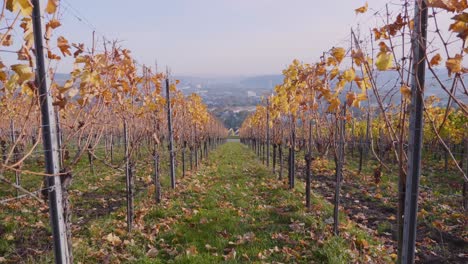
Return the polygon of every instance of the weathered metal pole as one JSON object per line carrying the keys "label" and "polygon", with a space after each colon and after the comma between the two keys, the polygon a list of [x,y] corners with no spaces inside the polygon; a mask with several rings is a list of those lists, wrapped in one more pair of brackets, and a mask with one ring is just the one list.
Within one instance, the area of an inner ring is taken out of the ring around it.
{"label": "weathered metal pole", "polygon": [[71,263],[71,248],[68,247],[67,238],[67,233],[64,216],[62,201],[62,189],[60,176],[59,153],[56,127],[51,93],[48,89],[46,70],[45,66],[41,14],[39,0],[32,0],[33,8],[32,19],[33,25],[36,59],[36,84],[38,88],[41,111],[41,116],[43,135],[43,144],[45,160],[46,173],[54,176],[47,176],[46,180],[47,184],[50,215],[54,245],[55,263]]}
{"label": "weathered metal pole", "polygon": [[415,7],[414,29],[412,39],[413,58],[411,87],[410,124],[408,147],[408,167],[406,185],[403,237],[403,244],[401,258],[401,263],[405,264],[410,263],[414,263],[418,204],[419,184],[421,168],[422,142],[423,132],[423,107],[425,79],[425,72],[426,66],[425,62],[427,31],[428,9],[425,0],[415,0]]}

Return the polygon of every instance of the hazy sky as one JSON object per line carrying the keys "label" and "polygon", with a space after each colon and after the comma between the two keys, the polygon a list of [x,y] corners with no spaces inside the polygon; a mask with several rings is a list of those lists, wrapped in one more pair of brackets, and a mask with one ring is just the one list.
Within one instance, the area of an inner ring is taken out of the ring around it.
{"label": "hazy sky", "polygon": [[[364,23],[372,16],[372,10],[381,10],[388,0],[369,0],[369,12],[365,15],[356,15],[354,9],[365,4],[366,0],[131,0],[62,0],[62,29],[66,37],[72,42],[81,42],[90,43],[92,31],[89,24],[97,28],[98,36],[104,34],[107,38],[122,40],[122,46],[131,49],[136,59],[141,63],[153,65],[156,59],[161,66],[169,65],[175,75],[220,75],[224,76],[235,75],[277,74],[295,58],[306,61],[315,61],[323,52],[348,37],[351,26],[359,22]],[[82,18],[81,23],[76,16]]]}

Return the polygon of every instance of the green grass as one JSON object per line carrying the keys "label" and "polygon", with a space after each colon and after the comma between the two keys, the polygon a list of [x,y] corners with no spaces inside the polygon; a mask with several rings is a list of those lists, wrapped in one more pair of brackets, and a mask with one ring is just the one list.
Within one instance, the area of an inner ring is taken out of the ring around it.
{"label": "green grass", "polygon": [[[238,143],[227,143],[214,152],[205,166],[197,173],[181,180],[178,188],[174,191],[166,191],[166,201],[161,205],[155,205],[147,200],[140,203],[140,211],[144,213],[143,221],[145,225],[154,226],[158,231],[153,240],[148,241],[148,228],[136,231],[130,235],[124,233],[122,239],[134,239],[135,244],[116,249],[106,248],[116,258],[124,252],[130,252],[137,263],[196,263],[220,263],[263,262],[338,263],[346,263],[353,258],[359,260],[359,254],[353,254],[353,241],[331,235],[331,227],[323,222],[332,216],[332,206],[317,196],[313,195],[314,212],[305,212],[301,190],[304,186],[299,183],[298,188],[292,191],[287,189],[285,184],[277,181],[267,168],[261,165],[255,155],[244,146]],[[101,244],[95,242],[108,232],[122,232],[115,229],[116,221],[125,221],[121,214],[113,215],[114,220],[100,221],[93,223],[101,228],[99,232],[83,238],[86,246],[81,250],[90,251],[98,250]],[[374,241],[363,232],[352,225],[346,232],[349,239],[364,239],[375,245]],[[158,253],[157,258],[151,258],[145,255],[150,248],[156,248]],[[380,257],[372,250],[367,250],[366,254]],[[90,262],[100,262],[97,257]]]}
{"label": "green grass", "polygon": [[[124,203],[115,211],[110,214],[93,219],[82,226],[75,225],[73,236],[74,263],[100,263],[104,262],[139,263],[258,263],[264,262],[301,263],[335,263],[364,262],[370,259],[380,262],[392,262],[378,246],[379,242],[342,216],[341,236],[332,236],[331,225],[326,223],[332,216],[332,206],[320,196],[312,194],[313,211],[306,211],[303,200],[304,185],[299,179],[295,190],[288,190],[286,184],[277,180],[277,176],[272,174],[247,147],[238,143],[226,143],[211,153],[209,159],[198,171],[181,178],[179,172],[178,185],[175,190],[169,190],[169,180],[164,170],[162,175],[163,199],[162,204],[154,204],[152,188],[146,189],[136,195],[136,211],[135,228],[131,233],[126,232],[125,209]],[[91,180],[80,179],[74,189],[90,192],[89,182],[103,186],[93,191],[104,194],[114,191],[120,190],[123,198],[124,194],[120,188],[124,185],[115,182],[115,176],[109,181],[103,181],[101,176],[89,176]],[[52,252],[48,252],[22,261],[38,263],[48,263],[52,261]],[[144,178],[151,175],[151,164],[140,163],[137,178]],[[47,227],[47,215],[45,213],[24,221],[32,223],[41,219]],[[0,243],[0,250],[5,247],[4,252],[14,252],[14,243]],[[106,238],[111,233],[120,239],[113,244]],[[76,194],[73,198],[76,204],[83,200],[82,196]],[[106,175],[105,167],[97,167],[96,171]],[[8,229],[7,234],[19,227],[13,226]],[[94,203],[86,208],[92,212]],[[0,212],[2,219],[7,215]],[[152,255],[147,255],[152,248]]]}

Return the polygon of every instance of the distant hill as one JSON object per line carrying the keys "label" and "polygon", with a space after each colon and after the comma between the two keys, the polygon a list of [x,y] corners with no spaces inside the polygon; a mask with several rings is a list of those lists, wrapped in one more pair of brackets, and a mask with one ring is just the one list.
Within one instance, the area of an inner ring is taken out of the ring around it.
{"label": "distant hill", "polygon": [[[176,76],[172,78],[182,81],[178,86],[185,95],[196,93],[200,94],[212,113],[222,120],[227,127],[236,129],[240,126],[247,115],[254,110],[254,106],[261,103],[261,96],[271,93],[275,86],[283,83],[283,75],[270,75],[246,76],[220,77]],[[376,72],[377,82],[381,96],[386,98],[385,103],[390,98],[393,103],[398,104],[400,99],[399,87],[401,86],[398,73],[394,71]],[[448,98],[447,93],[442,89],[437,81],[432,77],[432,73],[428,72],[426,80],[426,96],[435,95],[441,99],[441,104],[447,103]],[[448,77],[446,69],[437,69],[437,74],[445,85],[447,87],[451,87],[452,79]],[[63,85],[70,76],[69,74],[57,73],[54,77],[59,85]],[[457,99],[468,104],[468,97],[460,91],[456,93]],[[369,101],[372,105],[376,106],[376,101],[371,90]],[[353,83],[352,90],[359,92],[357,85]],[[345,88],[345,90],[351,89],[349,83]],[[341,100],[345,100],[345,93],[343,93]]]}
{"label": "distant hill", "polygon": [[[203,91],[209,95],[215,95],[218,97],[223,95],[236,96],[246,96],[246,91],[252,91],[260,95],[272,90],[277,85],[283,82],[283,75],[273,75],[243,76],[221,77],[202,77],[181,75],[173,78],[181,81],[180,87],[185,90],[184,92],[189,93]],[[386,71],[384,72],[377,72],[377,85],[384,91],[400,86],[398,73],[394,71]],[[438,82],[428,70],[426,77],[426,96],[435,95],[445,101],[448,97],[445,91],[441,89]],[[436,71],[441,80],[447,87],[451,86],[452,79],[448,77],[447,71],[444,67]],[[56,73],[55,78],[58,83],[62,86],[71,76],[66,73]],[[457,95],[462,102],[467,102],[468,98],[459,91]],[[468,77],[466,77],[464,82],[468,82]],[[354,89],[358,89],[354,84]]]}
{"label": "distant hill", "polygon": [[283,79],[284,79],[283,75],[263,75],[261,76],[256,76],[250,77],[243,79],[240,83],[247,88],[251,89],[260,88],[265,88],[272,89],[277,85],[283,83]]}

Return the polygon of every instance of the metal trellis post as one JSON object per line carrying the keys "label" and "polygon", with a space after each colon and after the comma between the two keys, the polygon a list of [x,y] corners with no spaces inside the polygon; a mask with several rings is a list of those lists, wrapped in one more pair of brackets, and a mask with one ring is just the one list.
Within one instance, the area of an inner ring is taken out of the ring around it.
{"label": "metal trellis post", "polygon": [[42,31],[41,12],[39,0],[32,0],[33,8],[32,19],[33,25],[37,70],[36,81],[39,93],[43,134],[43,143],[45,159],[46,173],[55,176],[48,176],[46,180],[49,191],[48,195],[50,214],[54,244],[55,263],[70,263],[71,249],[68,247],[65,221],[63,213],[61,180],[59,175],[60,171],[59,160],[59,153],[56,127],[51,94],[48,87],[44,57],[43,36]]}
{"label": "metal trellis post", "polygon": [[425,60],[428,12],[427,6],[424,0],[415,0],[415,10],[414,29],[412,38],[413,58],[411,88],[412,95],[410,109],[410,126],[408,148],[408,166],[406,186],[403,234],[403,243],[401,259],[401,263],[405,264],[410,263],[414,263],[417,220],[419,183],[421,169],[421,165],[423,126],[423,106],[425,78]]}

